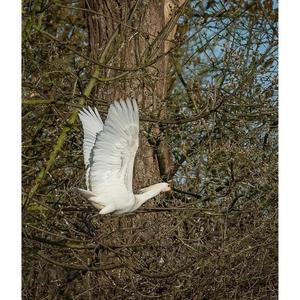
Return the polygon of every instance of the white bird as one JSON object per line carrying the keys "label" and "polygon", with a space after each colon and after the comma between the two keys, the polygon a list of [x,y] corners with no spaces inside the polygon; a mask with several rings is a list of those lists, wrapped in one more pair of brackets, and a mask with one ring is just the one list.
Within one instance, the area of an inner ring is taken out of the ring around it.
{"label": "white bird", "polygon": [[113,213],[120,214],[134,211],[147,201],[162,192],[166,192],[171,190],[169,184],[164,182],[152,185],[146,188],[141,189],[139,194],[133,194],[132,185],[133,171],[135,156],[138,148],[139,140],[139,114],[136,100],[131,99],[115,101],[110,105],[107,117],[104,125],[96,108],[93,110],[89,107],[80,111],[79,115],[84,131],[83,151],[86,170],[86,180],[87,190],[81,189],[76,189],[86,198],[103,214]]}

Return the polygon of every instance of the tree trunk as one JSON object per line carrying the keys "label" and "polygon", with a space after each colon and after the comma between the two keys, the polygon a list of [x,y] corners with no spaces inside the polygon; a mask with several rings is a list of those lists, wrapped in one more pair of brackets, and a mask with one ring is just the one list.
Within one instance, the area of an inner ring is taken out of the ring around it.
{"label": "tree trunk", "polygon": [[[176,29],[177,14],[179,9],[175,5],[182,5],[182,1],[163,1],[159,0],[153,1],[127,1],[121,5],[118,1],[85,0],[85,4],[90,44],[90,54],[93,59],[98,59],[111,41],[111,46],[105,59],[106,64],[117,66],[121,70],[102,69],[102,76],[109,79],[122,75],[126,69],[140,69],[136,71],[129,71],[123,78],[105,82],[99,82],[94,97],[100,99],[104,98],[109,103],[116,99],[130,97],[138,99],[140,110],[144,115],[163,118],[167,115],[166,110],[168,86],[169,55],[164,55],[173,45],[173,40]],[[166,144],[161,143],[161,131],[157,125],[149,124],[141,124],[140,137],[140,144],[136,159],[134,174],[134,190],[161,180],[160,177],[164,175],[171,166],[170,152]]]}
{"label": "tree trunk", "polygon": [[[160,118],[167,118],[167,93],[169,89],[168,72],[170,68],[169,61],[169,55],[165,55],[173,45],[171,41],[174,37],[179,10],[174,2],[157,0],[153,1],[127,1],[121,5],[115,0],[106,1],[94,0],[86,0],[85,4],[90,44],[90,54],[93,59],[102,61],[107,65],[119,68],[118,69],[103,68],[101,76],[109,81],[99,81],[94,93],[95,105],[99,107],[102,102],[96,100],[106,100],[105,111],[112,101],[121,98],[132,97],[137,98],[141,116]],[[164,141],[161,129],[158,124],[140,122],[140,143],[135,162],[133,186],[135,192],[142,187],[161,181],[171,162],[170,150]],[[103,219],[101,224],[102,232],[120,232],[114,236],[114,242],[122,244],[134,244],[137,240],[142,244],[148,240],[154,238],[156,233],[151,229],[157,220],[159,214],[134,214],[136,215],[115,219]],[[138,286],[139,278],[124,268],[121,281],[131,280]],[[110,294],[106,278],[102,277],[97,279],[103,289]],[[109,255],[103,250],[99,256],[101,261],[109,261]],[[149,228],[150,232],[140,235],[136,228]],[[155,206],[160,205],[153,200],[144,205],[148,206]],[[149,260],[139,254],[136,258],[140,261]],[[134,259],[126,261],[130,267],[134,263]],[[155,250],[151,255],[159,257],[160,253]],[[109,240],[101,239],[101,242],[109,243]],[[126,228],[126,232],[119,234]]]}

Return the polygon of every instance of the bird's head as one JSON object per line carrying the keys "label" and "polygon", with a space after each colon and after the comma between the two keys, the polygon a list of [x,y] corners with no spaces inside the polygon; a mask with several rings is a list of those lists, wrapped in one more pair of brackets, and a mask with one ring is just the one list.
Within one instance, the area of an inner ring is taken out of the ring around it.
{"label": "bird's head", "polygon": [[138,194],[135,195],[135,197],[137,201],[136,207],[135,209],[142,205],[143,203],[152,198],[163,192],[166,192],[171,191],[171,187],[169,183],[163,182],[161,182],[142,189],[140,190]]}
{"label": "bird's head", "polygon": [[166,192],[171,191],[171,188],[170,183],[164,182],[160,183],[159,183],[161,190],[161,192]]}
{"label": "bird's head", "polygon": [[151,191],[156,192],[156,194],[158,194],[162,192],[166,192],[171,191],[171,188],[170,183],[164,182],[160,182],[162,183],[158,183],[145,188],[143,188],[138,192],[141,193],[145,193]]}

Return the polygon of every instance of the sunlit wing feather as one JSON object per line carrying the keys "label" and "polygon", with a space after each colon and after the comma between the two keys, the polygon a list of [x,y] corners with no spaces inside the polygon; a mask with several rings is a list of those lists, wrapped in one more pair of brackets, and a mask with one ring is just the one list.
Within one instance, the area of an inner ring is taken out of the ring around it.
{"label": "sunlit wing feather", "polygon": [[83,110],[79,112],[79,117],[82,123],[83,128],[84,132],[83,151],[84,153],[84,162],[87,174],[86,177],[86,182],[88,189],[89,187],[89,169],[91,153],[93,147],[94,147],[97,135],[97,134],[103,130],[103,123],[99,114],[96,108],[95,107],[93,111],[92,108],[88,107],[88,109],[83,108]]}
{"label": "sunlit wing feather", "polygon": [[[96,141],[91,153],[90,164],[89,183],[91,191],[98,191],[104,183],[106,186],[109,182],[120,181],[120,183],[125,185],[128,191],[132,192],[132,178],[134,161],[138,145],[139,119],[137,104],[135,100],[128,99],[126,100],[116,101],[109,107],[108,115],[103,128],[103,131],[97,134]],[[112,192],[119,187],[113,186],[112,188]]]}

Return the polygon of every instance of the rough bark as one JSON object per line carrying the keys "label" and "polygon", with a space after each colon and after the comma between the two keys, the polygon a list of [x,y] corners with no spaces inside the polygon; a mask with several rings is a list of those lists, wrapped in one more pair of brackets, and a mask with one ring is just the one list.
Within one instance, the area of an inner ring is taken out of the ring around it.
{"label": "rough bark", "polygon": [[[123,69],[134,69],[150,63],[152,65],[135,72],[131,72],[121,81],[112,85],[106,84],[99,84],[94,96],[98,98],[104,98],[110,102],[119,98],[133,97],[137,98],[142,112],[147,115],[153,116],[166,117],[167,102],[166,97],[170,83],[168,79],[168,71],[170,70],[169,55],[162,55],[169,51],[173,44],[172,40],[175,34],[178,8],[185,1],[129,1],[122,5],[117,1],[86,0],[85,7],[89,10],[86,14],[89,35],[91,58],[97,59],[111,37],[117,32],[117,36],[113,43],[108,59],[110,63]],[[134,187],[139,188],[158,181],[171,167],[170,151],[167,145],[161,141],[161,132],[157,125],[149,125],[141,124],[140,145],[136,160],[134,175]],[[119,75],[121,71],[111,70],[103,70],[102,75],[108,78],[112,78]]]}

